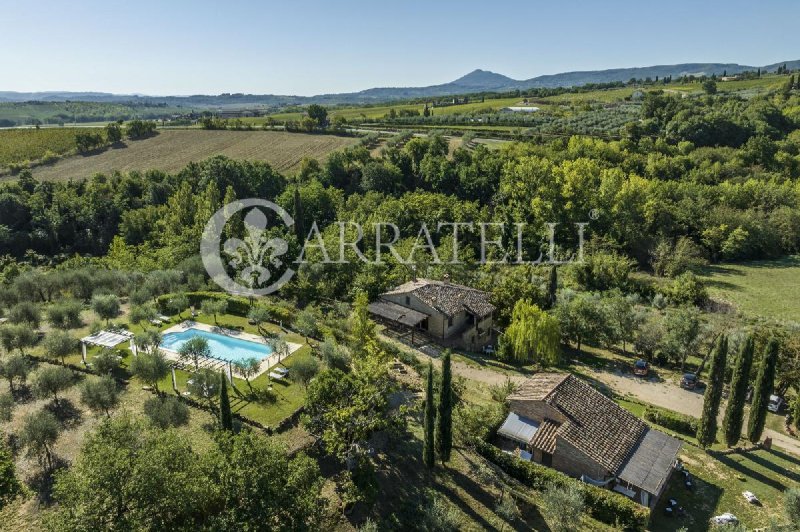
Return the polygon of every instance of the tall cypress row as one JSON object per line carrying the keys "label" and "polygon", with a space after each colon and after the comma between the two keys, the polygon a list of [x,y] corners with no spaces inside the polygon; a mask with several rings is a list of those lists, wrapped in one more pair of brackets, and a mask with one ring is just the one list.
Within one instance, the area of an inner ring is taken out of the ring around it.
{"label": "tall cypress row", "polygon": [[434,433],[435,415],[433,376],[433,370],[432,363],[429,362],[424,413],[424,436],[423,459],[424,464],[431,470],[435,464]]}
{"label": "tall cypress row", "polygon": [[220,373],[220,424],[222,429],[224,430],[233,431],[233,421],[230,402],[227,387],[227,380],[224,373]]}
{"label": "tall cypress row", "polygon": [[435,441],[436,445],[436,450],[442,463],[449,461],[452,445],[452,387],[451,358],[449,350],[445,350],[442,359],[442,375],[437,408],[436,429]]}
{"label": "tall cypress row", "polygon": [[723,333],[717,340],[711,362],[709,373],[709,381],[705,392],[702,416],[697,433],[698,442],[702,447],[707,448],[714,442],[718,426],[717,420],[724,384],[724,379],[728,346],[727,338]]}
{"label": "tall cypress row", "polygon": [[732,447],[740,440],[743,424],[745,403],[754,350],[754,339],[748,335],[741,347],[733,372],[729,397],[723,421],[724,438],[728,447]]}
{"label": "tall cypress row", "polygon": [[773,389],[776,370],[779,346],[778,341],[773,337],[767,343],[761,362],[756,380],[751,407],[748,420],[747,438],[753,443],[757,443],[760,439],[762,435],[766,420],[769,397],[772,393]]}

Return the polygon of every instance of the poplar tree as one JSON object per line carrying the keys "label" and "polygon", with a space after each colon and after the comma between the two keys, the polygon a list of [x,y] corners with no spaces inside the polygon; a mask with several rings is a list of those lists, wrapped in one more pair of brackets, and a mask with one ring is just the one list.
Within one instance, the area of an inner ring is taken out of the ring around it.
{"label": "poplar tree", "polygon": [[233,431],[233,420],[227,386],[227,380],[224,373],[220,373],[220,424],[222,429],[224,430]]}
{"label": "poplar tree", "polygon": [[717,418],[723,390],[728,346],[727,337],[723,334],[718,338],[712,358],[709,374],[709,382],[705,391],[702,418],[698,427],[697,436],[698,442],[702,447],[707,448],[714,442],[717,430]]}
{"label": "poplar tree", "polygon": [[754,339],[749,335],[742,344],[733,371],[730,393],[723,421],[724,439],[729,448],[733,446],[740,440],[743,423],[745,401],[748,387],[754,349]]}
{"label": "poplar tree", "polygon": [[451,357],[449,351],[445,351],[442,358],[442,374],[439,392],[439,399],[437,407],[436,428],[435,440],[436,450],[442,463],[449,461],[452,447],[452,386]]}
{"label": "poplar tree", "polygon": [[777,340],[773,337],[767,343],[761,362],[756,380],[751,407],[748,419],[748,426],[747,437],[753,443],[757,443],[760,439],[763,432],[767,414],[767,408],[770,396],[773,390],[779,347]]}
{"label": "poplar tree", "polygon": [[429,362],[427,380],[426,394],[424,416],[424,436],[423,459],[424,464],[430,469],[434,468],[435,460],[434,435],[435,413],[434,399],[433,370],[432,363]]}

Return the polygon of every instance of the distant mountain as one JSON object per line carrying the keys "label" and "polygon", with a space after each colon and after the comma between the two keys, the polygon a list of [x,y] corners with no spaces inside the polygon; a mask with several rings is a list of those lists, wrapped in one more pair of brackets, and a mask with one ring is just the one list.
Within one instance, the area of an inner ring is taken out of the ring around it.
{"label": "distant mountain", "polygon": [[324,94],[308,97],[303,96],[234,94],[179,96],[122,95],[96,92],[68,92],[62,91],[21,93],[0,91],[0,102],[48,101],[52,102],[81,101],[151,104],[164,104],[172,106],[200,108],[303,105],[311,103],[340,104],[374,103],[408,99],[440,97],[450,95],[483,92],[499,92],[537,88],[571,87],[595,83],[626,82],[632,78],[680,77],[686,75],[733,75],[746,71],[753,71],[759,68],[766,72],[773,72],[784,64],[790,69],[800,69],[800,60],[792,60],[759,67],[729,63],[692,63],[587,71],[577,71],[539,76],[524,80],[516,80],[498,73],[477,69],[449,83],[420,87],[378,87],[352,93]]}

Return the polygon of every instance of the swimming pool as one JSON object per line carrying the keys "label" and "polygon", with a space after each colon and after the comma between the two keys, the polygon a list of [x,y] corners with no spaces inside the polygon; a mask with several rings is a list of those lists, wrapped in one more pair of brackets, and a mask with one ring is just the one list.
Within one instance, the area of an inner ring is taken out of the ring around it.
{"label": "swimming pool", "polygon": [[183,331],[169,332],[162,335],[161,347],[176,352],[192,337],[201,337],[206,339],[213,357],[233,362],[244,360],[250,358],[263,359],[272,353],[272,348],[266,345],[242,339],[210,332],[194,328],[190,328]]}

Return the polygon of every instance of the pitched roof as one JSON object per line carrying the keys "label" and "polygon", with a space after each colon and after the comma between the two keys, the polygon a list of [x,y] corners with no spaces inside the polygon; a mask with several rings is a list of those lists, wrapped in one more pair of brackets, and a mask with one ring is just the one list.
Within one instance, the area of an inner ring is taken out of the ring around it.
{"label": "pitched roof", "polygon": [[514,394],[510,396],[510,400],[524,400],[542,401],[552,406],[564,414],[567,420],[559,426],[555,436],[561,437],[609,471],[615,473],[620,469],[637,445],[648,428],[646,424],[583,381],[570,374],[541,373],[533,376]]}
{"label": "pitched roof", "polygon": [[448,282],[426,279],[419,279],[407,282],[381,295],[412,294],[429,306],[448,316],[453,316],[462,310],[466,310],[480,317],[490,314],[495,308],[489,301],[490,297],[488,293],[477,289]]}
{"label": "pitched roof", "polygon": [[529,444],[532,447],[537,448],[549,454],[553,454],[555,452],[556,442],[556,435],[560,425],[559,423],[548,419],[546,419],[540,424],[539,429],[531,440]]}
{"label": "pitched roof", "polygon": [[674,438],[654,429],[648,429],[635,451],[628,459],[617,476],[621,480],[641,488],[654,495],[660,495],[671,472],[673,464],[681,447],[681,442]]}

